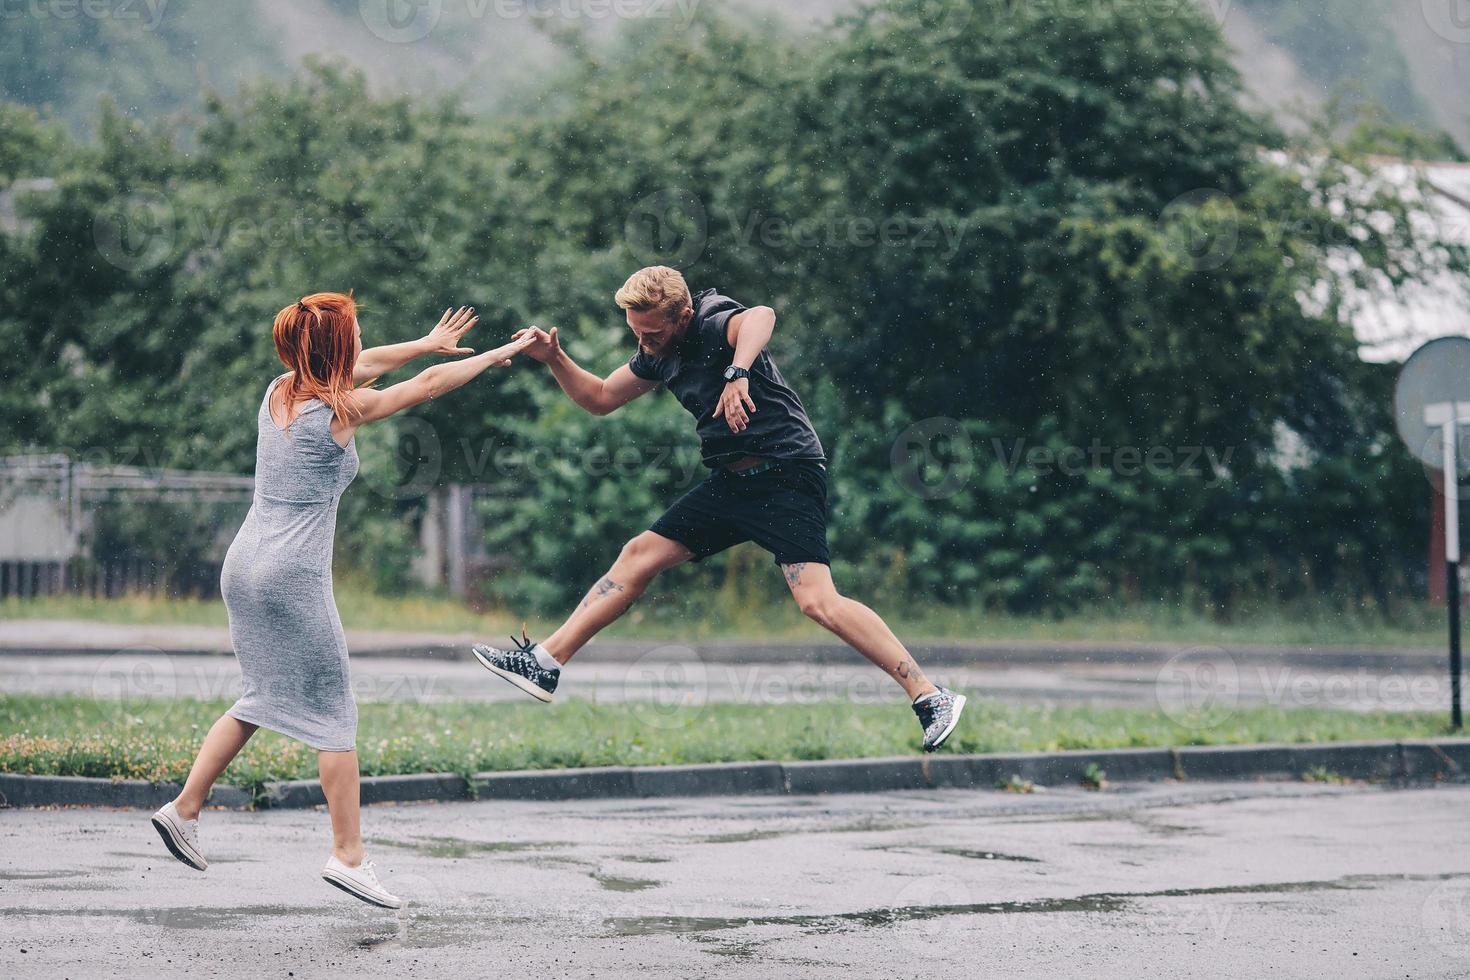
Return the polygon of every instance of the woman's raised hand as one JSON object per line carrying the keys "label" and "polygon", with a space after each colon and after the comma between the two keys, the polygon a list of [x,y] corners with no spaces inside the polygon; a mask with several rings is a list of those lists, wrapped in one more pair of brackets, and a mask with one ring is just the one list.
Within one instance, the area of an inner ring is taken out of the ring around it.
{"label": "woman's raised hand", "polygon": [[472,348],[459,346],[461,339],[478,321],[473,308],[462,307],[456,312],[452,307],[446,311],[441,319],[425,339],[430,348],[429,353],[443,355],[462,355],[474,353]]}

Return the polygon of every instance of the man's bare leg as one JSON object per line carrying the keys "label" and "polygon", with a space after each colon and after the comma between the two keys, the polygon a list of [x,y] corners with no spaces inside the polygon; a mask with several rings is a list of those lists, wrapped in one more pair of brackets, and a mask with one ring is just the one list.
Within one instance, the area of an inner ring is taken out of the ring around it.
{"label": "man's bare leg", "polygon": [[836,590],[829,567],[819,563],[781,565],[788,584],[803,613],[857,650],[901,685],[911,700],[936,691],[937,687],[928,680],[912,656],[880,616],[866,605],[843,596]]}
{"label": "man's bare leg", "polygon": [[541,645],[557,662],[564,665],[593,637],[628,611],[658,574],[693,558],[692,553],[682,544],[649,531],[629,541],[612,567],[589,591],[579,606],[558,630]]}

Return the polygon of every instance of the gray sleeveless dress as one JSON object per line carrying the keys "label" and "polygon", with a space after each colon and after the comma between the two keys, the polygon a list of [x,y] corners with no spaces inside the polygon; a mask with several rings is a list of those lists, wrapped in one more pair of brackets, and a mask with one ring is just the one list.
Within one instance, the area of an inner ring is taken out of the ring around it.
{"label": "gray sleeveless dress", "polygon": [[331,436],[332,411],[317,398],[305,404],[284,432],[272,419],[268,402],[279,377],[268,388],[258,413],[258,440],[253,503],[222,564],[221,589],[228,613],[231,640],[243,674],[243,695],[227,712],[233,717],[285,735],[322,751],[351,751],[355,746],[357,710],[350,683],[347,643],[333,597],[331,565],[338,500],[359,471],[355,440],[342,449]]}

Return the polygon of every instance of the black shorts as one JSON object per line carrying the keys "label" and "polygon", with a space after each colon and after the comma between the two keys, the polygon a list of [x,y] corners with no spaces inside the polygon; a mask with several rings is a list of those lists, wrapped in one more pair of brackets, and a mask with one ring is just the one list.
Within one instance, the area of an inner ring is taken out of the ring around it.
{"label": "black shorts", "polygon": [[697,562],[746,541],[753,541],[773,554],[777,564],[815,563],[831,565],[826,537],[827,477],[825,465],[815,460],[781,460],[772,468],[748,476],[718,470],[675,503],[650,529],[687,547]]}

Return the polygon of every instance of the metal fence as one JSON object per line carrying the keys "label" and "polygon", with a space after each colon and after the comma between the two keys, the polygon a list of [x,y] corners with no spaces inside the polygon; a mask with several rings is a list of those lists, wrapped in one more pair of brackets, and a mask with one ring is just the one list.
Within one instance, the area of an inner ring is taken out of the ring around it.
{"label": "metal fence", "polygon": [[253,496],[252,476],[94,464],[76,461],[63,454],[0,456],[0,597],[30,597],[70,592],[108,598],[136,592],[207,597],[218,595],[219,563]]}

